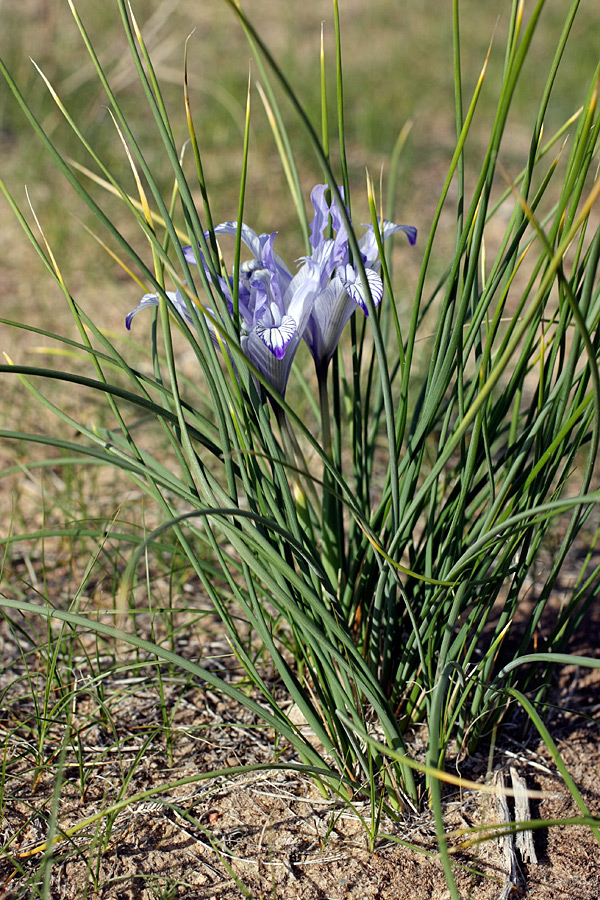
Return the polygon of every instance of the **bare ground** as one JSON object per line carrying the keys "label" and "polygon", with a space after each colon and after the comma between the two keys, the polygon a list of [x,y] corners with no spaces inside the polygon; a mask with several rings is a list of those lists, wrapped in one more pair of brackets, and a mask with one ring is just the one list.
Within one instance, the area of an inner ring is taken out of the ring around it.
{"label": "bare ground", "polygon": [[[94,679],[85,653],[72,659],[70,672],[62,673],[72,712],[69,739],[54,696],[43,741],[30,727],[36,715],[34,696],[42,703],[46,664],[22,635],[18,642],[5,623],[3,630],[2,718],[5,758],[2,834],[4,849],[0,864],[0,899],[34,896],[53,795],[58,796],[57,820],[63,834],[124,796],[130,800],[119,813],[91,823],[56,845],[49,884],[51,897],[64,900],[87,897],[111,900],[274,898],[297,900],[364,898],[383,900],[443,900],[449,896],[439,861],[433,820],[425,802],[419,810],[407,808],[397,822],[383,815],[373,850],[368,847],[369,806],[361,801],[348,805],[322,795],[305,774],[281,768],[295,759],[244,710],[200,684],[165,676],[161,703],[154,666],[142,665]],[[598,844],[588,827],[555,827],[534,832],[536,866],[517,857],[518,869],[513,890],[507,884],[506,864],[499,841],[493,840],[463,850],[452,840],[454,872],[462,897],[477,900],[524,897],[545,900],[591,900],[600,896],[600,856]],[[600,815],[600,690],[599,673],[573,668],[563,671],[555,689],[549,721],[554,740],[591,813]],[[512,765],[543,798],[531,801],[532,818],[563,819],[579,813],[543,743],[516,720],[505,729],[490,768],[507,772]],[[445,792],[445,818],[448,831],[499,820],[494,797],[448,786]],[[176,649],[184,655],[205,661],[227,677],[228,647],[220,638],[217,623],[209,618],[183,632]],[[485,747],[456,768],[460,775],[484,782],[490,767]],[[236,766],[272,764],[275,757],[281,766],[214,778],[211,773]],[[425,735],[415,731],[410,740],[410,753],[422,759]],[[578,644],[583,653],[598,645],[589,623]],[[98,657],[98,670],[115,661]],[[169,729],[165,729],[163,709],[169,711]],[[59,747],[68,746],[64,760],[59,758]],[[193,781],[202,772],[207,780]]]}

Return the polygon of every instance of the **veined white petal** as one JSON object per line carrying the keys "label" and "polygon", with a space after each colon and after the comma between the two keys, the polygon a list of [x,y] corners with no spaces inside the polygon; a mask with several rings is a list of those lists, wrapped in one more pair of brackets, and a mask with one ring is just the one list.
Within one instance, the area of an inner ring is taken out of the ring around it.
{"label": "veined white petal", "polygon": [[[368,310],[366,302],[366,290],[359,275],[352,269],[352,276],[348,270],[352,267],[346,266],[346,272],[342,272],[340,276],[346,292],[356,304],[362,308],[366,315],[368,315]],[[371,269],[365,269],[368,285],[374,305],[377,306],[381,301],[384,290],[383,283],[379,275]]]}
{"label": "veined white petal", "polygon": [[290,315],[284,315],[279,325],[267,326],[262,323],[257,323],[256,328],[256,332],[264,344],[273,354],[278,359],[282,359],[285,354],[286,348],[296,332],[297,328],[296,322]]}

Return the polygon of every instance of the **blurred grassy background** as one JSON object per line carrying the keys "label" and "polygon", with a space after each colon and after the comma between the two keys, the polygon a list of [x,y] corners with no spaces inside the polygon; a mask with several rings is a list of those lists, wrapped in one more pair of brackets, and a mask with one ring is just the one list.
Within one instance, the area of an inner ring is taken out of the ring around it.
{"label": "blurred grassy background", "polygon": [[[425,191],[435,196],[454,141],[454,111],[452,78],[451,3],[380,0],[341,0],[347,128],[351,172],[357,188],[362,188],[365,164],[374,172],[387,163],[396,138],[407,120],[415,122],[405,155],[401,202],[402,212],[415,217],[423,206],[411,198]],[[175,132],[182,143],[188,137],[182,103],[183,44],[190,32],[190,82],[193,106],[217,217],[228,218],[235,207],[247,76],[250,53],[240,26],[223,0],[146,0],[135,7],[168,100]],[[82,154],[30,61],[30,56],[42,67],[89,138],[109,164],[128,175],[123,150],[106,110],[105,101],[65,0],[0,0],[3,25],[0,50],[32,107],[63,151],[83,160]],[[319,125],[319,29],[324,20],[329,54],[331,123],[335,127],[332,5],[330,0],[312,0],[302,5],[249,0],[243,6]],[[0,97],[3,174],[16,189],[26,181],[41,212],[50,211],[44,226],[52,228],[58,240],[80,230],[57,207],[65,194],[49,160],[44,159],[23,117],[3,86]],[[79,0],[77,7],[124,109],[129,110],[142,144],[157,173],[167,167],[130,61],[116,4]],[[465,97],[471,93],[492,37],[495,41],[478,119],[481,137],[485,139],[487,112],[495,104],[497,79],[502,66],[502,46],[511,8],[511,1],[463,0],[461,10]],[[523,74],[505,152],[520,165],[567,6],[566,0],[548,0],[532,53]],[[559,77],[548,120],[549,133],[579,107],[599,56],[600,10],[594,0],[583,0]],[[265,228],[287,216],[285,186],[265,117],[255,93],[249,216]],[[290,116],[289,125],[308,187],[321,177],[299,128]],[[470,162],[477,168],[476,152]]]}
{"label": "blurred grassy background", "polygon": [[[452,55],[452,3],[435,0],[341,0],[348,155],[356,221],[366,221],[364,166],[377,178],[382,166],[385,174],[394,142],[409,119],[413,125],[401,162],[396,221],[418,225],[421,237],[416,250],[403,253],[399,301],[409,307],[431,218],[455,143]],[[188,35],[191,100],[216,222],[236,217],[246,86],[251,54],[241,29],[224,0],[145,0],[134,5],[162,85],[179,143],[187,139],[182,87],[184,41]],[[42,68],[89,140],[129,190],[135,192],[130,170],[100,87],[65,0],[0,0],[0,51],[31,107],[63,154],[89,165],[89,160],[57,110],[30,58]],[[124,315],[137,304],[140,292],[81,226],[95,227],[86,208],[71,192],[40,145],[4,83],[0,87],[0,173],[19,204],[26,210],[25,185],[73,294],[100,326],[124,336]],[[321,21],[325,21],[333,160],[335,154],[335,65],[331,0],[308,0],[302,5],[285,0],[247,0],[243,7],[300,95],[318,129],[320,120],[319,42]],[[0,198],[2,316],[75,335],[65,300],[44,271],[5,202]],[[169,168],[130,60],[116,4],[79,0],[77,8],[158,181],[170,192]],[[478,173],[503,63],[503,46],[511,8],[511,0],[463,0],[461,6],[464,95],[467,104],[493,37],[490,65],[466,158],[468,174]],[[253,103],[250,169],[245,220],[258,231],[279,230],[278,249],[291,261],[302,252],[298,227],[269,127],[255,89]],[[562,0],[548,0],[518,91],[502,153],[502,165],[514,177],[525,163],[541,93],[569,4]],[[559,75],[545,131],[549,136],[584,100],[599,54],[600,8],[596,0],[583,0]],[[12,379],[3,376],[0,415],[4,426],[34,430],[55,429]],[[291,115],[287,117],[308,202],[309,190],[323,177],[301,131]],[[0,326],[1,348],[24,364],[39,364],[40,356],[27,351],[39,345],[39,338]],[[150,252],[136,226],[124,216],[119,203],[95,191],[126,236],[148,260]],[[452,210],[443,216],[439,268],[444,268],[444,250],[454,247]],[[11,443],[0,451],[5,464],[19,449]],[[70,391],[69,403],[90,401]],[[147,332],[140,328],[132,337],[143,341]],[[525,16],[534,4],[526,0]],[[187,168],[193,178],[191,153]]]}

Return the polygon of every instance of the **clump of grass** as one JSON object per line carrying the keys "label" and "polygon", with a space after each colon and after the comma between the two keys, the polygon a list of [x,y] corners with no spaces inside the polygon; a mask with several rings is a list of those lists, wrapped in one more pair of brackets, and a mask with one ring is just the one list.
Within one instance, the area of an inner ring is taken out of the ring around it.
{"label": "clump of grass", "polygon": [[[322,106],[317,126],[238,3],[230,2],[256,58],[259,95],[275,139],[299,223],[298,256],[306,255],[304,282],[242,227],[248,169],[252,94],[248,88],[236,223],[216,226],[187,81],[183,79],[190,149],[184,157],[147,47],[130,6],[119,0],[125,36],[174,183],[168,192],[148,163],[133,118],[116,95],[74,5],[72,11],[106,98],[136,186],[136,198],[97,152],[48,81],[55,102],[90,159],[86,167],[68,161],[49,139],[5,65],[3,76],[57,167],[102,226],[108,251],[146,293],[142,305],[158,308],[148,328],[149,367],[132,365],[123,339],[109,337],[73,298],[42,229],[38,239],[4,184],[4,193],[72,313],[77,337],[51,335],[88,364],[71,370],[8,363],[3,367],[78,437],[52,438],[59,452],[122,470],[152,502],[157,521],[130,557],[116,608],[124,625],[141,561],[174,539],[218,616],[243,674],[237,684],[132,631],[90,620],[75,603],[67,610],[19,599],[3,601],[8,608],[34,613],[126,643],[217,688],[250,711],[290,745],[324,790],[370,798],[374,834],[379,812],[421,802],[422,793],[414,770],[425,773],[450,890],[456,896],[443,829],[440,784],[449,747],[469,753],[519,706],[549,742],[530,696],[541,705],[556,663],[598,664],[566,655],[569,640],[597,593],[599,570],[589,554],[578,568],[570,601],[556,610],[552,590],[578,536],[587,527],[596,543],[596,460],[600,435],[599,312],[596,160],[598,151],[597,70],[581,89],[580,108],[552,135],[543,134],[556,80],[579,5],[571,4],[558,37],[520,169],[507,173],[501,163],[511,117],[545,4],[539,0],[525,20],[523,3],[513,4],[484,155],[474,177],[464,169],[492,47],[470,98],[464,98],[458,4],[453,4],[456,145],[428,237],[421,237],[423,260],[415,295],[405,316],[395,298],[396,280],[384,244],[388,233],[373,180],[367,177],[371,251],[352,219],[356,189],[347,167],[341,27],[334,3],[336,110],[328,109],[328,62],[322,55]],[[324,190],[313,196],[317,224],[310,225],[293,140],[278,98],[282,93],[315,156]],[[105,402],[105,421],[92,425],[66,411],[38,386],[39,377],[79,386]],[[318,353],[317,309],[335,296],[356,301],[345,341],[329,353]],[[118,197],[149,243],[147,256],[123,235],[88,185],[90,178]],[[405,732],[421,720],[428,725],[427,764],[419,765],[407,755]],[[436,250],[441,217],[451,208],[455,222],[454,246],[440,274]],[[314,376],[292,361],[302,321],[316,363]],[[317,267],[321,278],[304,321],[295,309]],[[281,707],[280,690],[288,694],[310,734]],[[191,378],[178,362],[184,346],[197,369]],[[3,436],[34,444],[39,437],[14,429]],[[341,254],[334,269],[322,263],[328,252]],[[227,233],[234,238],[230,262],[224,248]],[[397,170],[392,169],[389,196],[394,199]],[[541,566],[553,534],[552,561]],[[243,264],[242,239],[254,257]],[[255,271],[267,273],[258,292]],[[336,151],[329,130],[337,120]],[[162,667],[155,678],[163,697]]]}

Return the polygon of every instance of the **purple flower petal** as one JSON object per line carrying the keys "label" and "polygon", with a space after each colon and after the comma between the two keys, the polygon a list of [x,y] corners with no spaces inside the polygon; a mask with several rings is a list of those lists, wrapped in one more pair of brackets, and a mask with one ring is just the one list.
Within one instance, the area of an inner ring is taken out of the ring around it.
{"label": "purple flower petal", "polygon": [[[191,246],[183,246],[182,251],[183,255],[187,262],[193,265],[196,265],[196,258],[194,252],[194,248]],[[203,261],[203,254],[198,247],[198,254],[199,258]]]}
{"label": "purple flower petal", "polygon": [[[397,229],[402,231],[406,234],[408,239],[411,246],[415,245],[417,238],[417,228],[413,226],[397,226]],[[385,238],[385,232],[384,234],[384,240]]]}

